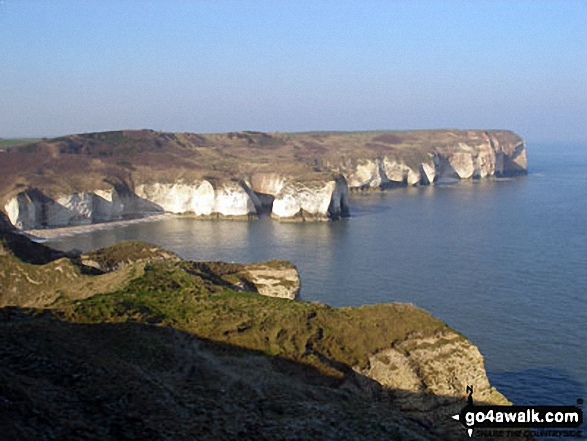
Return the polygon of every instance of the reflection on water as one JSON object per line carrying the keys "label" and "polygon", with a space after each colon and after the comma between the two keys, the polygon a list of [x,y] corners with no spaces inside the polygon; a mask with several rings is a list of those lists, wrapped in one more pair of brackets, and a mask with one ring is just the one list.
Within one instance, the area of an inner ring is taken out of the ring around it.
{"label": "reflection on water", "polygon": [[[518,179],[469,181],[456,185],[406,189],[352,197],[352,218],[335,223],[279,223],[266,218],[250,222],[196,220],[188,218],[170,218],[158,222],[137,224],[48,242],[63,249],[76,248],[86,250],[106,246],[125,239],[148,241],[172,250],[187,259],[245,262],[274,259],[290,260],[298,266],[302,280],[302,298],[339,306],[352,306],[392,301],[411,302],[426,309],[469,337],[482,350],[489,371],[525,372],[529,377],[528,394],[542,397],[534,369],[547,369],[551,372],[567,372],[570,378],[587,388],[587,297],[587,155],[561,156],[537,151],[531,164],[536,173]],[[508,386],[498,374],[494,380],[497,387]]]}

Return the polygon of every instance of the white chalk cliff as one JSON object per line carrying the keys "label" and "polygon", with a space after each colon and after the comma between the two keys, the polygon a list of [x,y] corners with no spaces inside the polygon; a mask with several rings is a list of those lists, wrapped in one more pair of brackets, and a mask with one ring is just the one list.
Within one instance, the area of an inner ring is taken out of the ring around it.
{"label": "white chalk cliff", "polygon": [[342,163],[333,167],[347,177],[349,189],[384,188],[395,186],[424,185],[442,182],[446,180],[475,179],[491,176],[509,176],[526,173],[527,167],[526,149],[523,140],[516,143],[502,143],[490,135],[485,135],[483,142],[479,145],[469,145],[463,141],[448,147],[444,146],[432,149],[427,153],[427,157],[420,161],[410,161],[409,166],[400,154],[396,153],[373,159],[359,159],[356,164]]}
{"label": "white chalk cliff", "polygon": [[[74,160],[89,167],[96,167],[87,179],[74,169],[70,171],[76,179],[71,181],[65,173],[59,185],[47,185],[42,166],[24,177],[15,173],[13,186],[3,190],[4,210],[13,224],[21,229],[82,225],[144,216],[154,213],[171,213],[213,218],[249,218],[268,215],[277,220],[320,220],[337,219],[349,215],[348,191],[435,184],[464,179],[525,175],[527,168],[526,148],[523,141],[512,132],[458,131],[447,130],[434,132],[389,132],[378,135],[322,135],[293,135],[288,138],[262,134],[220,135],[213,141],[201,136],[193,138],[190,146],[174,135],[146,131],[117,133],[112,144],[99,144],[105,149],[126,142],[135,148],[139,140],[154,149],[165,164],[164,147],[170,152],[180,151],[182,160],[192,157],[198,173],[173,175],[176,170],[143,165],[139,173],[130,162],[115,160],[114,166],[89,156],[98,140],[113,135],[103,134],[77,135],[67,139],[68,145],[59,139],[38,145],[56,158],[50,162],[59,171],[57,159]],[[215,159],[201,165],[197,162],[202,152]],[[240,150],[225,150],[229,142],[240,146]],[[225,167],[221,162],[227,158],[237,158],[239,162],[228,162]],[[89,151],[84,156],[78,152],[84,144]],[[140,163],[133,155],[125,157]],[[1,153],[10,160],[12,153]],[[306,150],[295,143],[305,145]]]}
{"label": "white chalk cliff", "polygon": [[324,220],[344,216],[348,211],[348,190],[344,178],[339,177],[325,182],[299,183],[284,177],[276,177],[283,185],[260,185],[260,192],[255,191],[244,182],[238,183],[234,182],[222,183],[215,189],[209,181],[139,184],[134,192],[112,188],[50,197],[37,190],[26,190],[13,197],[4,207],[10,221],[17,227],[24,230],[38,228],[82,225],[131,218],[156,213],[192,214],[196,216],[238,218],[253,216],[265,212],[278,219]]}

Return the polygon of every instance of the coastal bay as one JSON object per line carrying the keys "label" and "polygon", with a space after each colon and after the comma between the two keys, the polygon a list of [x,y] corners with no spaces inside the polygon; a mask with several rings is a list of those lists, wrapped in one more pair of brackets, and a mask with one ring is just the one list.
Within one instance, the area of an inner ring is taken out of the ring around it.
{"label": "coastal bay", "polygon": [[587,291],[587,239],[585,206],[581,203],[587,191],[586,156],[581,146],[531,146],[530,174],[512,179],[470,181],[452,185],[401,189],[351,198],[352,218],[338,222],[311,224],[276,223],[267,218],[251,222],[232,222],[176,218],[53,240],[48,244],[64,249],[91,249],[130,239],[151,240],[189,259],[246,262],[278,258],[292,261],[299,269],[302,281],[301,298],[338,306],[354,306],[394,301],[411,302],[429,311],[466,335],[478,346],[485,357],[489,375],[513,402],[571,403],[587,389],[587,356],[582,346],[587,337],[584,326],[587,310],[583,293]]}

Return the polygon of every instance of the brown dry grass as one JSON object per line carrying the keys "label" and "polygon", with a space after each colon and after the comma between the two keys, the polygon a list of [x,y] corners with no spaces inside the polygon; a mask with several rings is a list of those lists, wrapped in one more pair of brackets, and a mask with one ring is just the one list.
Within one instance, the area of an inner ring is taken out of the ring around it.
{"label": "brown dry grass", "polygon": [[107,188],[104,179],[135,184],[152,181],[171,182],[180,178],[188,181],[211,177],[217,180],[241,179],[255,172],[275,172],[292,176],[299,180],[315,180],[327,178],[332,172],[332,164],[391,155],[408,158],[406,162],[416,162],[436,149],[450,148],[461,142],[473,145],[483,143],[486,132],[504,142],[516,143],[520,139],[510,131],[474,131],[440,130],[352,132],[287,133],[234,132],[222,134],[163,133],[147,130],[94,133],[65,136],[40,142],[6,152],[0,153],[0,202],[4,203],[25,187],[36,187],[51,195]]}

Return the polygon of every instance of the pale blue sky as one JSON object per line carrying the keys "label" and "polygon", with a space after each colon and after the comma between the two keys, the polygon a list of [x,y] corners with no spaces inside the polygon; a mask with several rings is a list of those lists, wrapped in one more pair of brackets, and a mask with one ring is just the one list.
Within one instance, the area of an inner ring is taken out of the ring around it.
{"label": "pale blue sky", "polygon": [[530,141],[587,141],[587,1],[304,1],[126,1],[4,0],[0,2],[0,137],[46,136],[93,131],[140,128],[169,131],[218,132],[238,130],[284,131],[449,128],[512,129]]}

